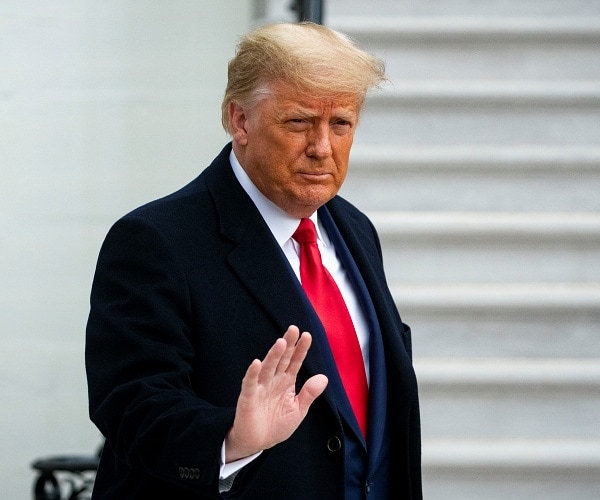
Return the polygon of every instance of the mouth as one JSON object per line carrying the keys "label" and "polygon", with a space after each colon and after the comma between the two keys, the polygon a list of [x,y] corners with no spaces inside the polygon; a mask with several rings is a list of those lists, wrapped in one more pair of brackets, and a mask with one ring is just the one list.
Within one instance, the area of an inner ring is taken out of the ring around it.
{"label": "mouth", "polygon": [[300,172],[300,176],[301,176],[307,180],[314,181],[322,181],[331,178],[332,174],[325,172]]}

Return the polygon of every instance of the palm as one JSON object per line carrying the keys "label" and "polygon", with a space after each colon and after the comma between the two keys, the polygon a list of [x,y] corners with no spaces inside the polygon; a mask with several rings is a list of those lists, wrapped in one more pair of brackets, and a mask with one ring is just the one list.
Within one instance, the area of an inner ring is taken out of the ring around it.
{"label": "palm", "polygon": [[289,438],[305,417],[311,404],[324,390],[327,384],[327,378],[323,375],[315,375],[308,380],[297,395],[295,389],[297,374],[306,356],[312,340],[310,334],[304,333],[299,337],[298,327],[291,326],[282,338],[277,340],[262,362],[256,359],[250,366],[242,383],[242,389],[237,403],[236,414],[233,426],[228,435],[226,445],[228,462],[244,457],[269,448]]}

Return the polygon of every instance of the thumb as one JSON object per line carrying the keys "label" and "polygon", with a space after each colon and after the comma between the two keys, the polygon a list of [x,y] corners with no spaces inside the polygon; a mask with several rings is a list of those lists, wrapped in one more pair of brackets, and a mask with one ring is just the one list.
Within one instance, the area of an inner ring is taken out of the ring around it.
{"label": "thumb", "polygon": [[323,393],[328,383],[328,379],[324,374],[319,374],[313,376],[307,380],[300,391],[297,396],[299,407],[303,415],[306,415],[310,406],[315,400],[318,397]]}

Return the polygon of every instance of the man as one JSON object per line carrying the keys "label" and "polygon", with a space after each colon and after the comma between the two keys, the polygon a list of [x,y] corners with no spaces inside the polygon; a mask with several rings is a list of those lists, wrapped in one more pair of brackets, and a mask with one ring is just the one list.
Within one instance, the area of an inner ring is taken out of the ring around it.
{"label": "man", "polygon": [[[94,499],[201,499],[222,498],[308,500],[421,499],[419,414],[416,381],[412,367],[410,329],[402,323],[384,279],[380,245],[374,227],[362,213],[337,195],[346,175],[351,145],[366,91],[384,80],[383,63],[356,47],[346,37],[321,26],[307,23],[266,25],[245,36],[229,66],[229,80],[222,107],[224,126],[233,139],[202,174],[183,189],[131,212],[112,227],[101,249],[92,289],[86,353],[91,418],[106,438],[94,489]],[[313,288],[313,279],[327,280],[327,292]]]}

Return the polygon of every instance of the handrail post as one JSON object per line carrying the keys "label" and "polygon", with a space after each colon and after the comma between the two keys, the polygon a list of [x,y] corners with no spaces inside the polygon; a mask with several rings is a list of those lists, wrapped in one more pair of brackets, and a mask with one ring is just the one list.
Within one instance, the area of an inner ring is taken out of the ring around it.
{"label": "handrail post", "polygon": [[296,0],[294,8],[298,15],[298,22],[307,21],[313,22],[319,24],[323,24],[323,0]]}

